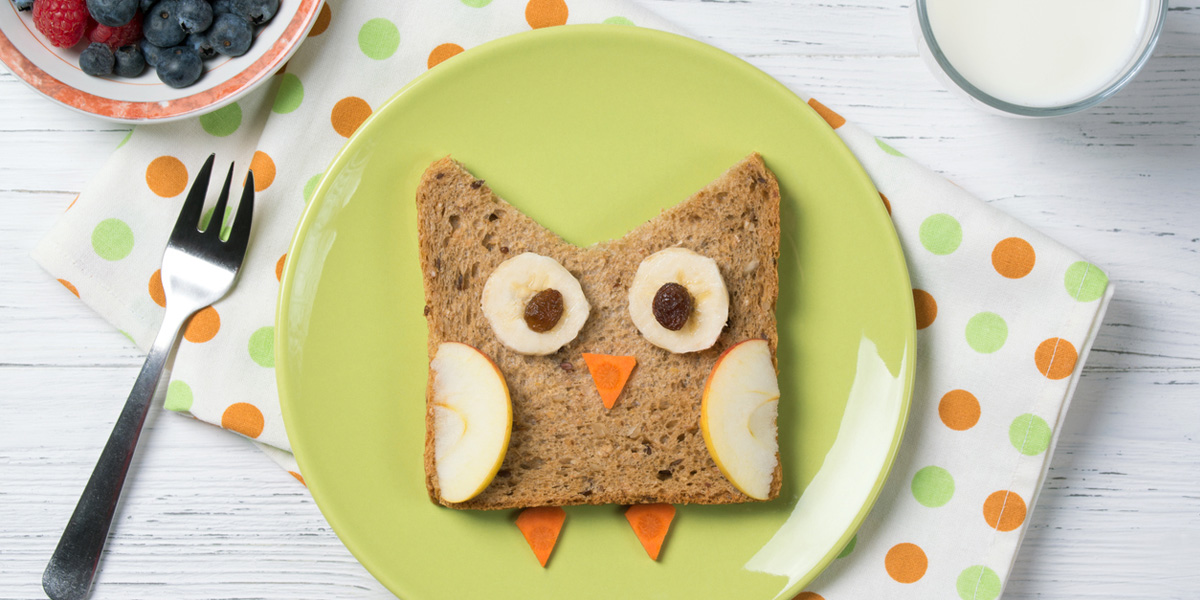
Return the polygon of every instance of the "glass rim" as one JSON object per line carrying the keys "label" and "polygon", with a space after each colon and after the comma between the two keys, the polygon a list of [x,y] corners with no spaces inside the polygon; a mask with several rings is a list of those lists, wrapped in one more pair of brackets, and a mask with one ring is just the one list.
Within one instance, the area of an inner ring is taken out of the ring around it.
{"label": "glass rim", "polygon": [[1150,15],[1155,19],[1138,57],[1111,83],[1095,93],[1072,103],[1046,107],[1030,106],[1007,102],[979,89],[956,70],[942,51],[932,31],[926,6],[927,0],[915,0],[917,18],[923,41],[940,68],[960,89],[976,100],[990,107],[1007,113],[1032,117],[1048,117],[1064,115],[1084,110],[1106,101],[1114,95],[1134,78],[1151,56],[1161,34],[1169,7],[1168,0],[1157,0],[1160,9]]}

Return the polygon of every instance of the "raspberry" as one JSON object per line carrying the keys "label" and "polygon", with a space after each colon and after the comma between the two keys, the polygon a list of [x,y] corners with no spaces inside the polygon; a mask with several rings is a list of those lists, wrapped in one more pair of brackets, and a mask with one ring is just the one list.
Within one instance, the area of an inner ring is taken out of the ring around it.
{"label": "raspberry", "polygon": [[86,0],[39,0],[34,3],[33,10],[33,17],[35,25],[40,32],[56,47],[72,47],[83,37],[89,14],[86,7]]}
{"label": "raspberry", "polygon": [[103,43],[115,50],[127,45],[136,44],[142,37],[142,14],[137,12],[128,23],[119,27],[112,27],[100,24],[89,32],[88,37],[91,42]]}

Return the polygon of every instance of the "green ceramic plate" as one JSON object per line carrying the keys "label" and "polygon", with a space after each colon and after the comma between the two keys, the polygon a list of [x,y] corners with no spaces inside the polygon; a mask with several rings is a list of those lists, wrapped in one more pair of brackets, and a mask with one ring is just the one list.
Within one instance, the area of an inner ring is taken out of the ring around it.
{"label": "green ceramic plate", "polygon": [[[913,299],[900,246],[878,194],[853,156],[819,116],[780,83],[731,55],[686,38],[633,27],[573,26],[534,31],[479,46],[424,74],[378,110],[347,143],[319,185],[295,236],[283,280],[277,323],[278,379],[287,430],[312,496],[344,543],[379,580],[405,600],[448,598],[532,599],[641,598],[791,598],[844,548],[870,508],[893,461],[907,416],[915,355]],[[414,216],[414,192],[420,173],[434,160],[451,153],[503,197],[572,243],[583,245],[619,236],[696,191],[751,151],[759,151],[778,177],[783,193],[779,304],[780,442],[786,482],[778,500],[761,504],[681,507],[658,563],[648,559],[617,506],[567,508],[568,519],[548,568],[540,568],[513,522],[516,511],[466,512],[434,507],[424,489],[422,455],[427,357]]]}

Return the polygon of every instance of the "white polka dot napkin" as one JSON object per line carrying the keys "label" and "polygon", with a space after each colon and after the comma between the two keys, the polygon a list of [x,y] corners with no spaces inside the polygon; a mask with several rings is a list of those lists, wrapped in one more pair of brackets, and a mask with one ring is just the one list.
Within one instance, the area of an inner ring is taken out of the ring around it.
{"label": "white polka dot napkin", "polygon": [[[886,202],[907,257],[917,310],[919,363],[910,421],[897,463],[874,511],[837,561],[796,600],[957,598],[995,600],[1001,592],[1041,484],[1068,402],[1112,291],[1104,271],[1048,238],[994,209],[853,126],[815,100],[809,100],[866,167]],[[209,153],[238,162],[237,179],[253,166],[257,196],[254,231],[239,283],[228,297],[195,316],[184,333],[166,395],[166,407],[246,436],[301,480],[283,426],[274,379],[273,323],[278,280],[293,231],[323,169],[359,124],[406,82],[462,50],[511,33],[560,24],[601,23],[675,29],[658,18],[620,0],[417,0],[406,2],[328,0],[309,37],[283,71],[262,88],[221,109],[197,119],[135,128],[33,253],[37,261],[69,290],[145,349],[149,347],[163,315],[163,294],[158,270],[165,242],[192,177]]]}

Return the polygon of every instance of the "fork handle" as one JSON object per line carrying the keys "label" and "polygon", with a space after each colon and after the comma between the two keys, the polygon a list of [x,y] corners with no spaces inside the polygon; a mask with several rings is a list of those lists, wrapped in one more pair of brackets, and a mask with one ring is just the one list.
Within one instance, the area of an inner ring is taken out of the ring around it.
{"label": "fork handle", "polygon": [[172,311],[169,306],[163,323],[145,362],[76,507],[44,572],[42,580],[43,589],[51,600],[82,600],[87,596],[96,571],[129,466],[168,357],[183,324],[194,311],[182,313]]}

